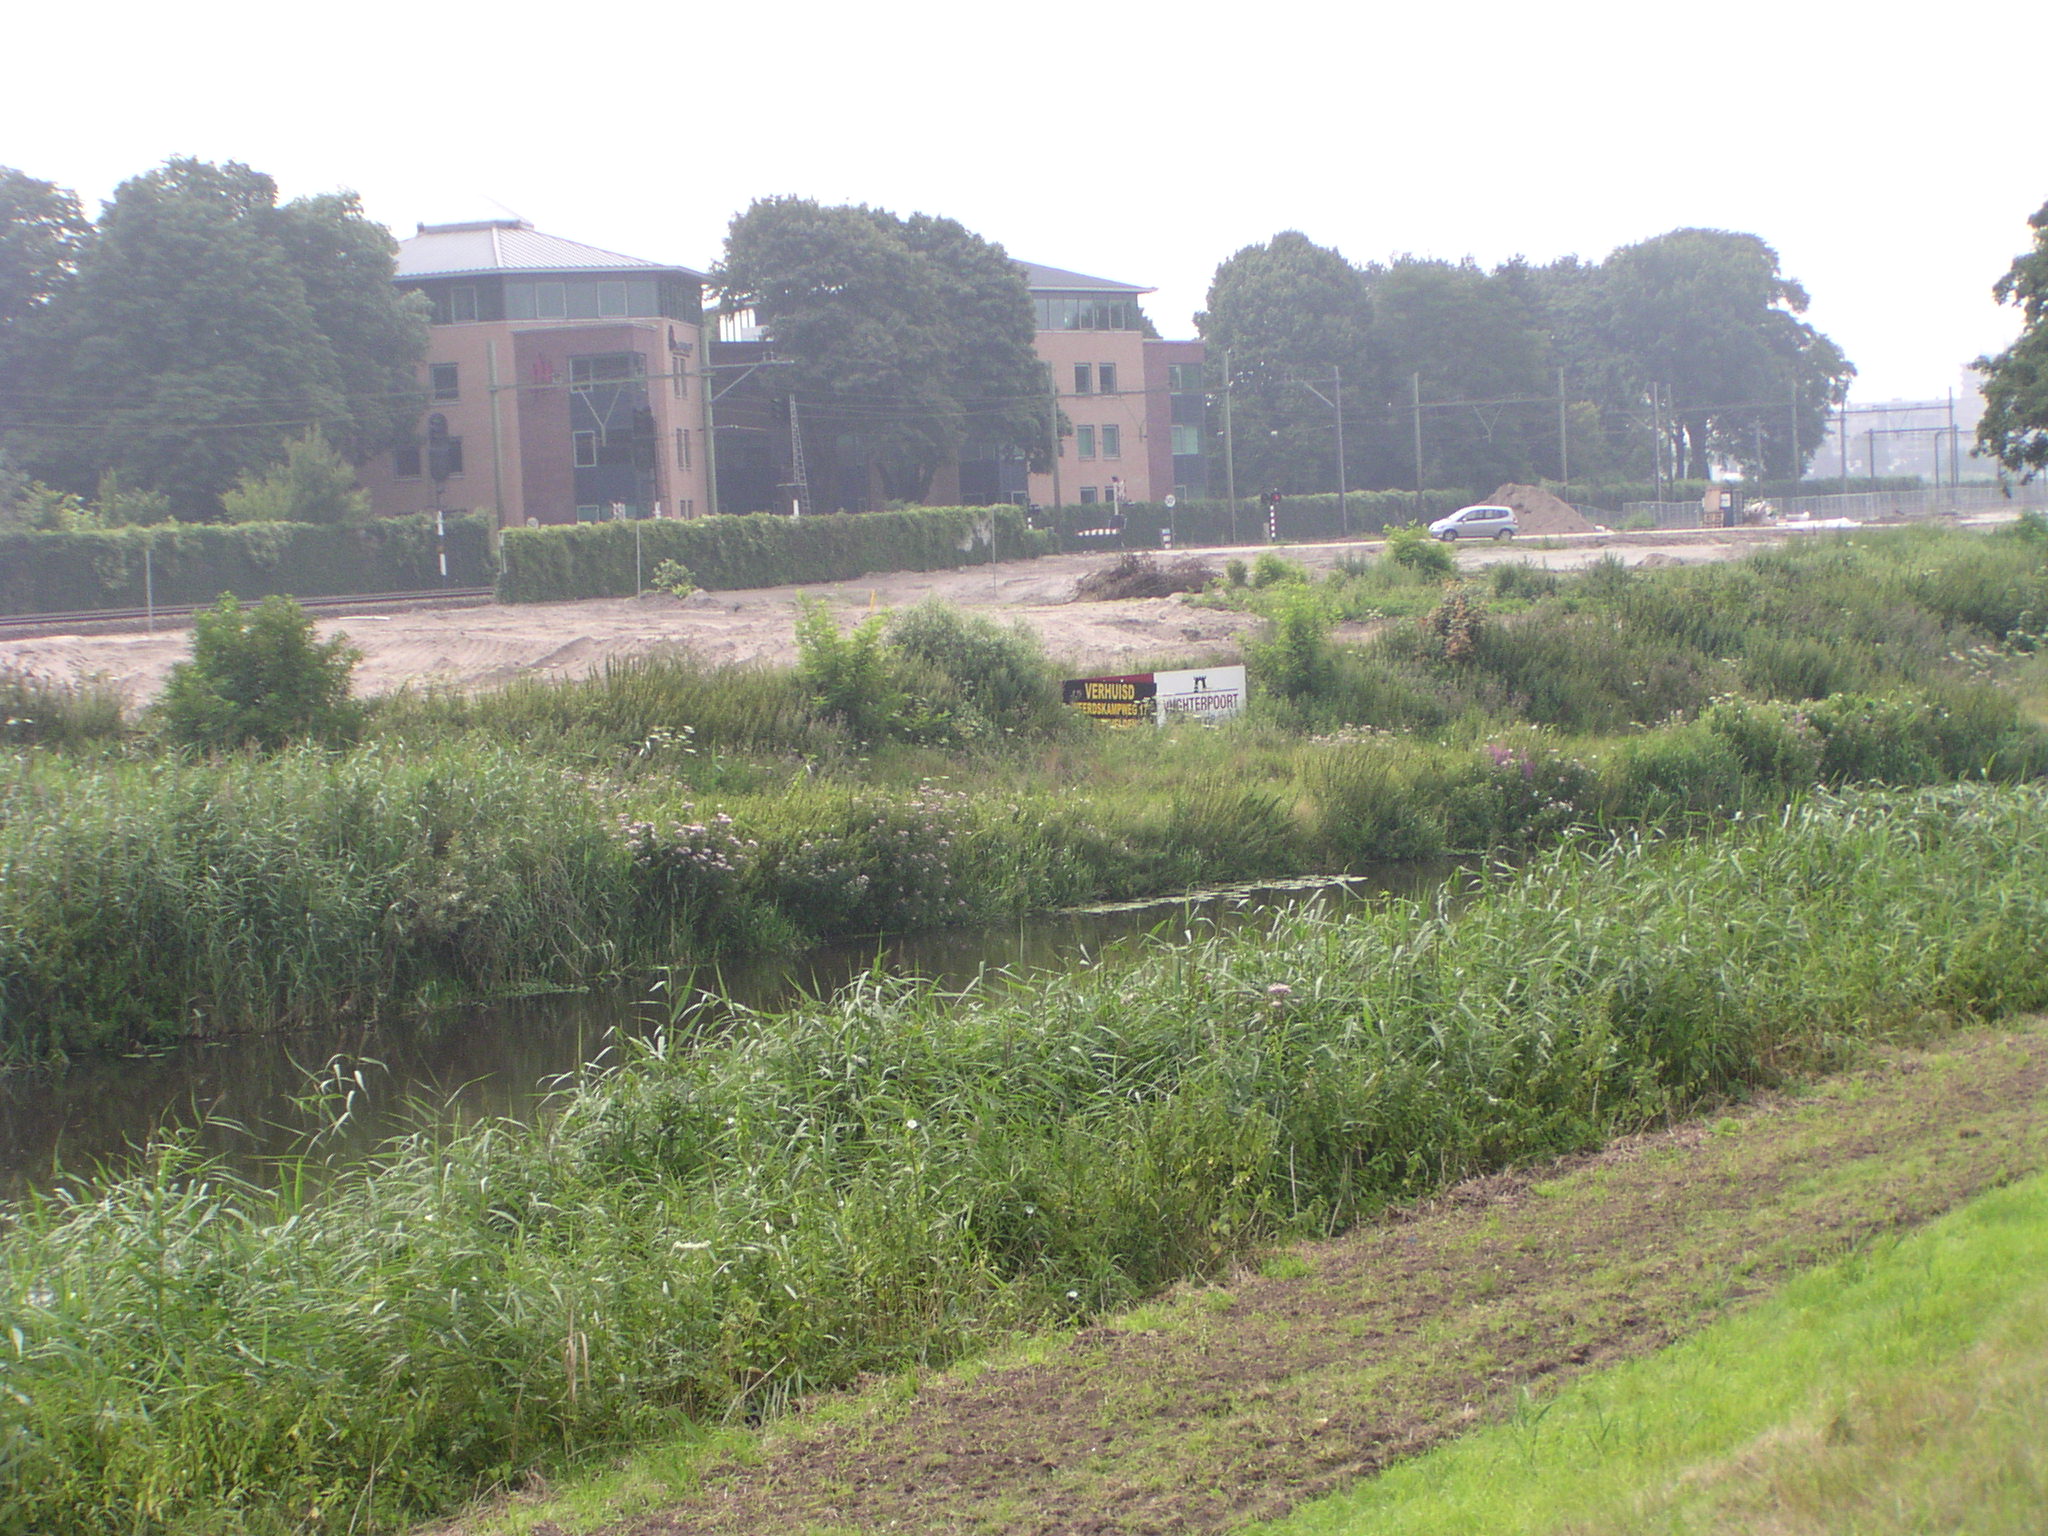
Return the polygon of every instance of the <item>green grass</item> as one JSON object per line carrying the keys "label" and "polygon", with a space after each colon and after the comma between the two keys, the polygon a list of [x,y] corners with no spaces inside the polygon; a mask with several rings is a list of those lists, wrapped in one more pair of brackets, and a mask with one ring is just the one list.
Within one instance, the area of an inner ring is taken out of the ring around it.
{"label": "green grass", "polygon": [[1265,1536],[1396,1536],[1483,1531],[1492,1536],[1594,1536],[1598,1533],[1848,1532],[1884,1536],[1952,1529],[1990,1536],[2039,1532],[2048,1500],[2048,1175],[1986,1195],[1929,1227],[1795,1279],[1767,1302],[1656,1356],[1583,1379],[1552,1395],[1526,1396],[1513,1417],[1278,1521],[1241,1529]]}
{"label": "green grass", "polygon": [[779,1407],[798,1395],[1126,1305],[1185,1275],[1212,1275],[1277,1236],[1323,1232],[1467,1173],[1595,1142],[1736,1090],[1841,1062],[1866,1042],[2048,1003],[2039,957],[2048,929],[2048,792],[1976,786],[1815,804],[1722,838],[1573,850],[1483,878],[1458,907],[1407,903],[1341,917],[1303,916],[1266,935],[1210,939],[964,1001],[883,980],[724,1036],[685,1014],[662,1040],[573,1088],[543,1125],[418,1134],[307,1197],[295,1183],[260,1191],[169,1148],[151,1171],[14,1212],[0,1266],[0,1521],[43,1532],[345,1530],[389,1526],[616,1447]]}
{"label": "green grass", "polygon": [[[1707,829],[1730,817],[1769,814],[1817,786],[2023,780],[2048,772],[2037,637],[2048,602],[2041,540],[2026,532],[1988,538],[1916,533],[1804,546],[1729,566],[1640,573],[1604,566],[1568,583],[1495,576],[1491,595],[1385,559],[1318,586],[1287,576],[1246,592],[1283,605],[1250,718],[1214,729],[1092,733],[1050,703],[1050,671],[1028,636],[936,608],[899,616],[890,651],[826,689],[816,673],[705,669],[679,656],[645,657],[576,683],[518,683],[493,693],[405,695],[378,705],[359,750],[213,758],[179,755],[126,731],[110,696],[0,677],[12,750],[0,766],[0,1052],[43,1057],[536,986],[561,986],[748,949],[1394,861],[1531,850],[1588,830]],[[1344,590],[1405,593],[1426,624],[1402,619],[1359,650],[1332,645],[1324,624]]]}

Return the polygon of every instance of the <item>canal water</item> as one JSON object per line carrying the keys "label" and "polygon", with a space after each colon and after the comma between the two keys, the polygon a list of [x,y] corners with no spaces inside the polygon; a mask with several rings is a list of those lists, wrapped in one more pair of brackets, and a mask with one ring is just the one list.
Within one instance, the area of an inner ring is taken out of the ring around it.
{"label": "canal water", "polygon": [[0,1197],[15,1197],[62,1174],[86,1175],[126,1167],[154,1135],[181,1133],[254,1179],[306,1148],[307,1138],[328,1117],[306,1103],[317,1081],[340,1070],[350,1112],[340,1133],[323,1137],[322,1156],[347,1158],[405,1129],[498,1116],[524,1120],[564,1078],[605,1057],[619,1035],[649,1035],[666,1023],[675,1000],[709,992],[713,1009],[771,1011],[833,992],[870,970],[928,979],[943,988],[1005,985],[1007,979],[1079,966],[1148,941],[1243,928],[1309,903],[1337,908],[1394,894],[1422,895],[1447,878],[1443,867],[1402,866],[1364,875],[1234,887],[1164,900],[1042,914],[989,928],[943,930],[831,944],[798,954],[705,969],[613,991],[538,996],[435,1011],[400,1020],[228,1038],[155,1052],[0,1074]]}

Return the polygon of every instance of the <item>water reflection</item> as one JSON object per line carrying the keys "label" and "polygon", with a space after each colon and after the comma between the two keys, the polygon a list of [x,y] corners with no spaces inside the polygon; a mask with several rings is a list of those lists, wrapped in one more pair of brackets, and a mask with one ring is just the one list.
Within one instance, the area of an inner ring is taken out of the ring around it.
{"label": "water reflection", "polygon": [[[300,1150],[323,1117],[302,1102],[328,1061],[371,1062],[347,1124],[327,1154],[345,1158],[420,1122],[465,1123],[493,1115],[524,1119],[563,1077],[601,1058],[616,1032],[645,1034],[665,1022],[669,1004],[643,985],[619,991],[514,999],[374,1025],[351,1024],[190,1045],[157,1053],[0,1075],[0,1194],[14,1196],[62,1171],[76,1174],[119,1165],[159,1128],[180,1128],[254,1178]],[[1344,904],[1392,893],[1419,894],[1444,880],[1445,869],[1404,866],[1348,879],[1283,882],[1159,901],[1045,914],[991,928],[946,930],[843,943],[670,978],[677,993],[707,990],[746,1010],[786,1008],[803,994],[827,995],[870,969],[930,979],[945,988],[1064,968],[1156,933],[1172,941],[1191,928],[1241,928],[1307,903]]]}

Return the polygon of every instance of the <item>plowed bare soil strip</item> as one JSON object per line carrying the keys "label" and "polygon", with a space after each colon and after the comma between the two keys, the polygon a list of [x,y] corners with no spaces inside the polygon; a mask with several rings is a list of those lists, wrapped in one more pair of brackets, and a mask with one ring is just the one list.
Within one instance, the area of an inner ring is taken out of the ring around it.
{"label": "plowed bare soil strip", "polygon": [[1982,1190],[2048,1164],[2048,1035],[2038,1030],[1968,1036],[1707,1120],[1637,1137],[1545,1168],[1485,1178],[1220,1287],[1191,1287],[1115,1326],[1090,1328],[1027,1363],[936,1376],[822,1415],[798,1415],[768,1438],[756,1463],[714,1465],[670,1507],[627,1528],[638,1536],[685,1532],[1197,1532],[1269,1516],[1457,1433],[1575,1371],[1655,1350],[1785,1276],[1887,1229],[1926,1220]]}

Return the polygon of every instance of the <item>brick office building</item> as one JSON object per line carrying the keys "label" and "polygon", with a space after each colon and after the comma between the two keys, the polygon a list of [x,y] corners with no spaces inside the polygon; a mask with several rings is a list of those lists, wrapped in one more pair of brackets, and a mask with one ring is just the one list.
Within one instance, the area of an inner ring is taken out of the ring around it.
{"label": "brick office building", "polygon": [[1181,499],[1204,497],[1208,490],[1202,438],[1206,406],[1203,375],[1205,348],[1200,340],[1169,341],[1147,336],[1138,299],[1150,289],[1028,262],[1022,264],[1036,313],[1035,349],[1048,366],[1057,403],[1068,424],[1055,472],[1026,474],[1022,464],[964,464],[959,482],[964,501],[1022,500],[1042,506],[1157,501],[1172,493]]}
{"label": "brick office building", "polygon": [[522,220],[423,225],[400,244],[396,282],[427,297],[433,322],[421,382],[430,397],[418,440],[358,471],[376,514],[468,509],[495,511],[501,526],[589,521],[612,516],[690,516],[709,511],[704,454],[702,274],[540,233]]}

